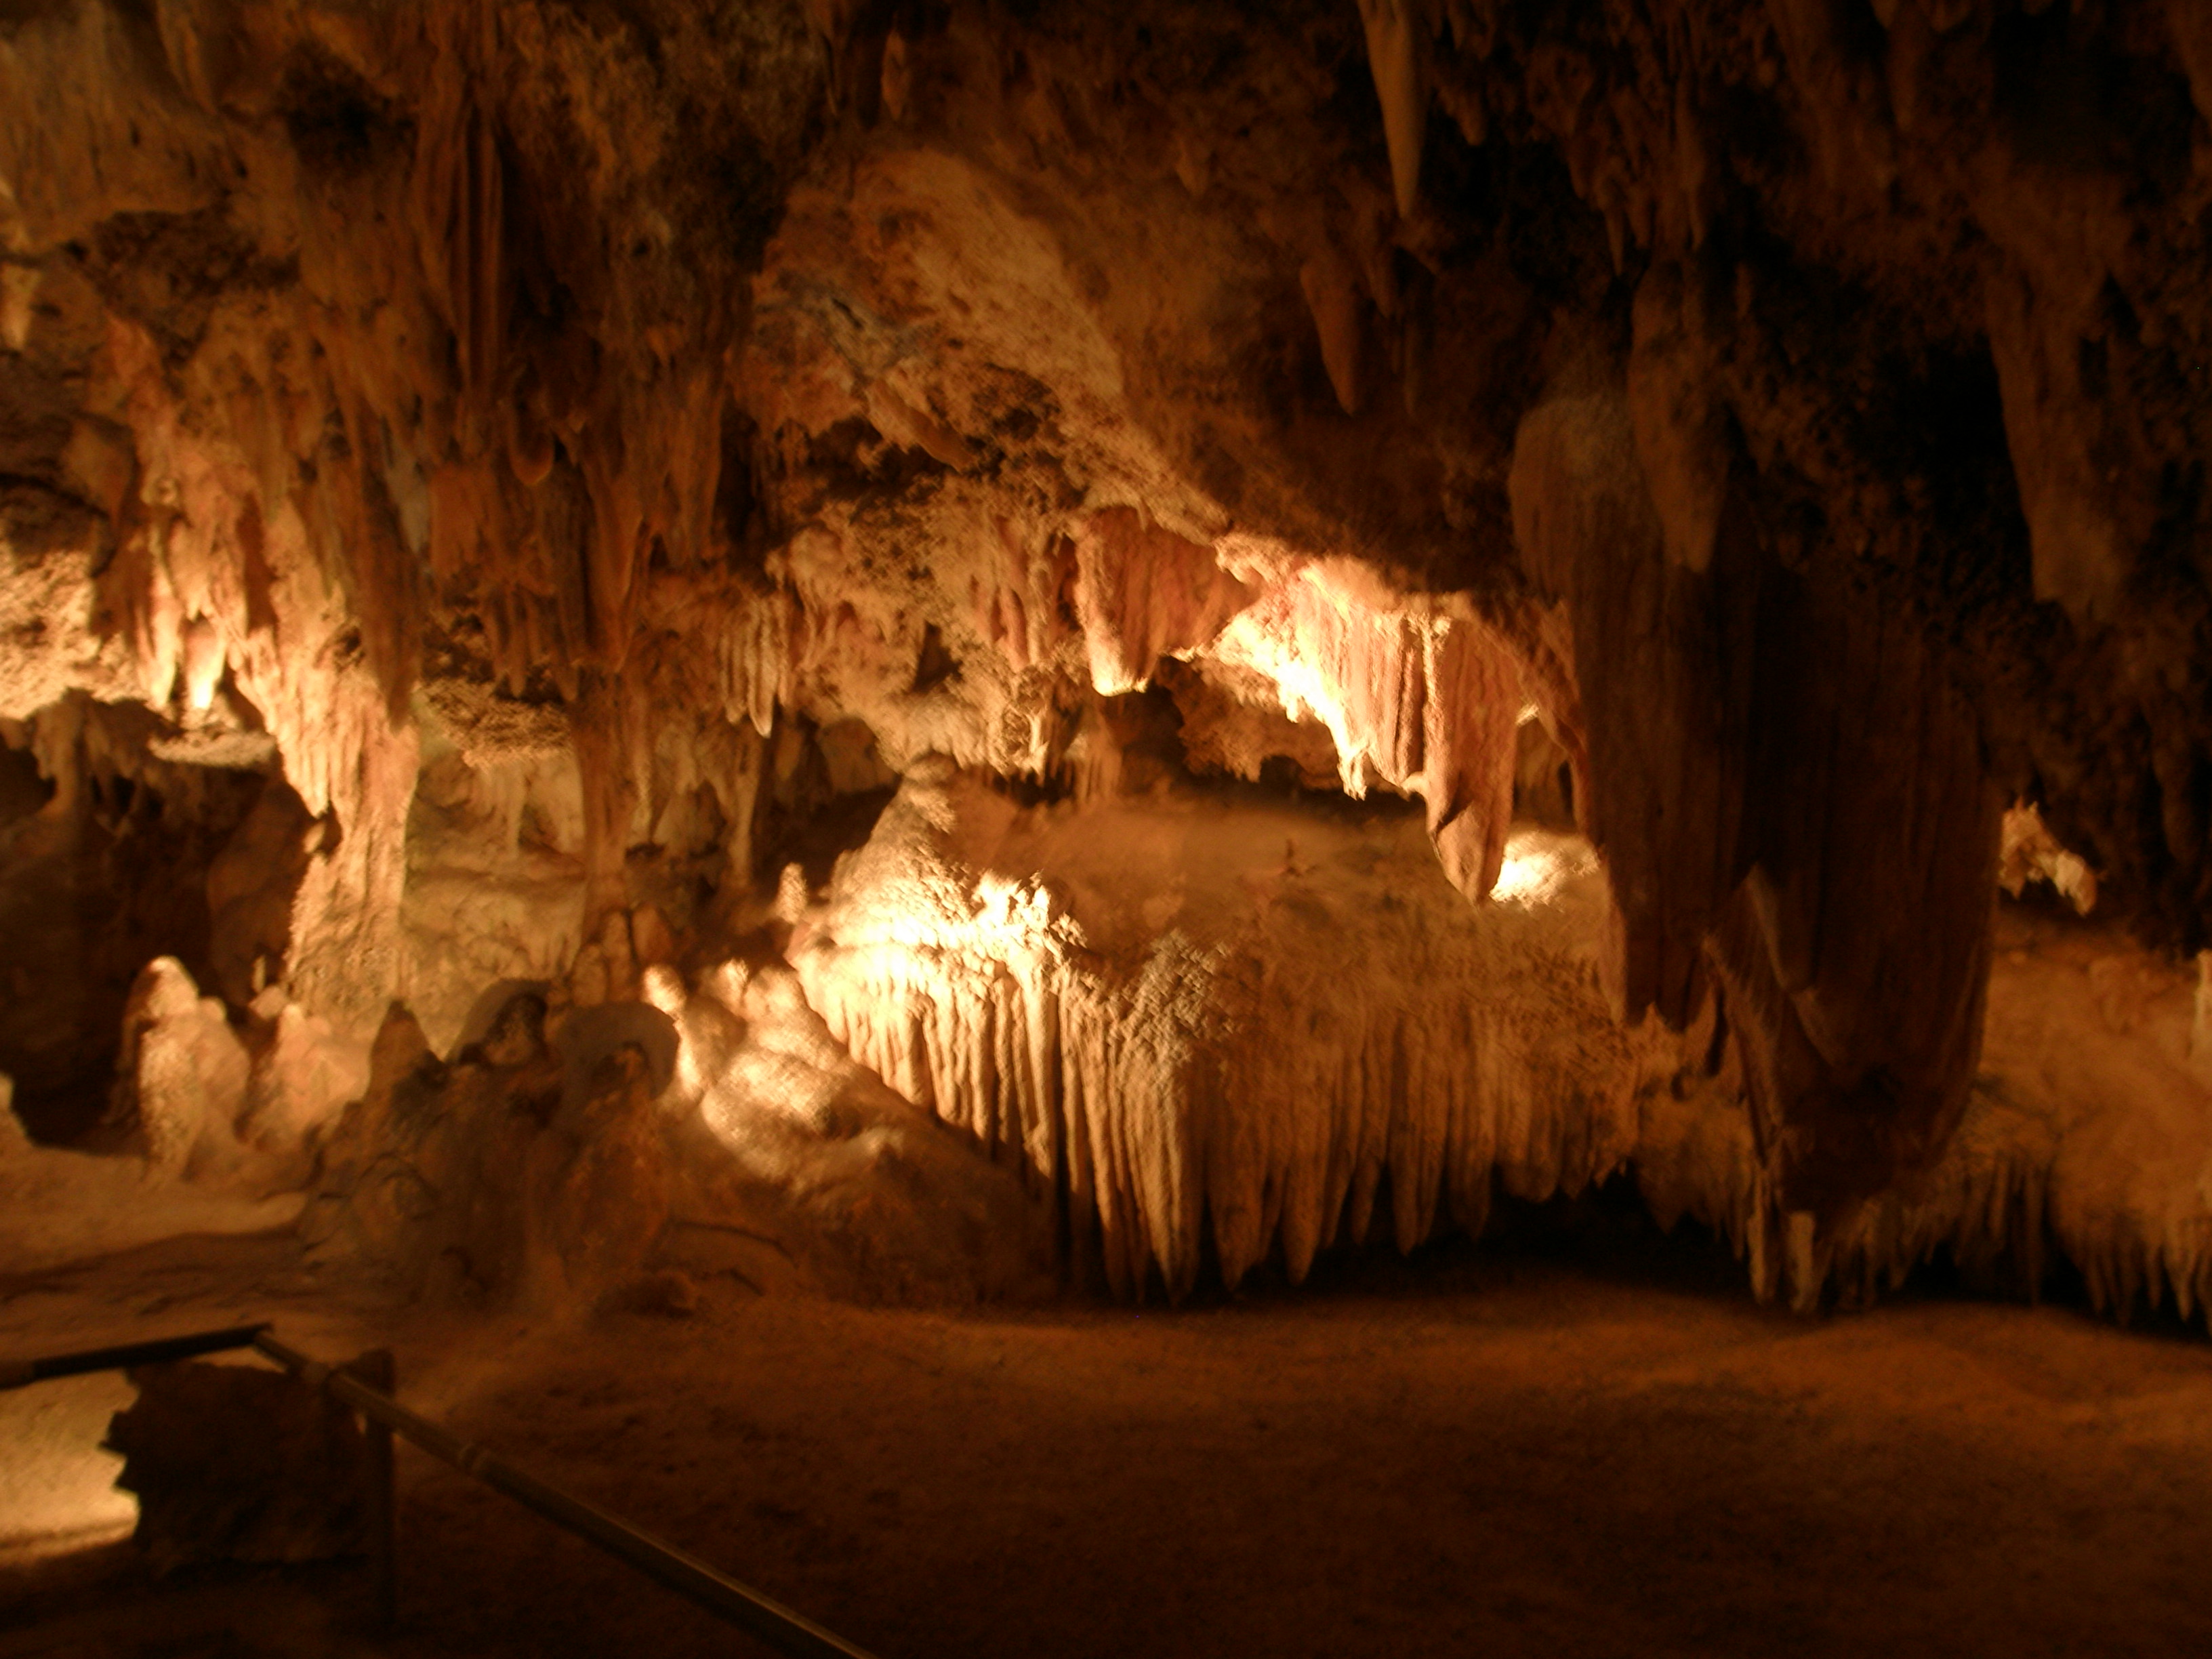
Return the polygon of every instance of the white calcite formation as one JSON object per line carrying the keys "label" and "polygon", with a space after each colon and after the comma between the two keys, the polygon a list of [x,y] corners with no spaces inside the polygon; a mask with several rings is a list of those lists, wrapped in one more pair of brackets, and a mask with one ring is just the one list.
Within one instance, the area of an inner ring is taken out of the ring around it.
{"label": "white calcite formation", "polygon": [[2193,1319],[2212,1297],[2212,1091],[2195,1067],[2197,985],[2118,939],[2008,915],[1993,982],[1982,1072],[1943,1158],[1820,1232],[1810,1213],[1786,1209],[1758,1159],[1739,1062],[1715,1031],[1712,1001],[1681,1039],[1614,1023],[1604,987],[1611,900],[1586,842],[1523,825],[1513,833],[1492,902],[1472,907],[1443,881],[1412,816],[1193,793],[1028,810],[947,765],[909,779],[866,847],[848,856],[793,941],[793,959],[829,1027],[897,1090],[1012,1160],[1097,1237],[1108,1283],[1121,1296],[1191,1289],[1209,1243],[1229,1285],[1274,1250],[1293,1279],[1331,1243],[1369,1239],[1381,1214],[1402,1249],[1448,1226],[1480,1231],[1495,1191],[1540,1200],[1629,1169],[1662,1226],[1693,1218],[1735,1245],[1760,1296],[1809,1309],[1831,1297],[1861,1303],[1942,1255],[1978,1282],[2033,1292],[2055,1254],[2078,1267],[2097,1306],[2119,1314],[2162,1303]]}
{"label": "white calcite formation", "polygon": [[410,1294],[479,1305],[584,1310],[613,1300],[680,1310],[701,1280],[726,1277],[754,1290],[795,1285],[866,1301],[944,1302],[1033,1294],[1051,1288],[1047,1216],[1013,1174],[979,1157],[971,1140],[919,1111],[848,1056],[807,1005],[788,967],[731,959],[701,975],[696,993],[675,967],[657,962],[638,975],[646,998],[575,1005],[569,984],[503,981],[481,993],[449,1057],[439,1060],[410,1014],[396,1008],[378,1037],[374,1076],[331,1136],[301,1234],[313,1257],[363,1263]]}
{"label": "white calcite formation", "polygon": [[125,1011],[120,1064],[110,1109],[110,1128],[159,1176],[215,1187],[266,1187],[293,1183],[305,1174],[316,1139],[368,1083],[367,1049],[315,1015],[270,993],[245,1026],[234,1027],[219,998],[202,997],[189,972],[173,957],[156,957],[141,974]]}
{"label": "white calcite formation", "polygon": [[908,780],[867,846],[841,862],[825,902],[794,937],[792,958],[829,1026],[898,1091],[1022,1164],[1035,1187],[1056,1193],[1082,1230],[1096,1219],[1106,1278],[1119,1294],[1139,1294],[1153,1275],[1172,1297],[1193,1287],[1209,1241],[1230,1285],[1277,1248],[1294,1279],[1331,1243],[1369,1237],[1387,1190],[1390,1236],[1408,1249],[1443,1221],[1479,1231],[1496,1188],[1528,1200],[1575,1193],[1626,1164],[1638,1133],[1638,1092],[1654,1046],[1611,1020],[1599,973],[1606,886],[1585,847],[1571,838],[1528,830],[1510,842],[1498,902],[1473,908],[1446,883],[1412,813],[1307,810],[1184,793],[1079,808],[1020,810],[976,778],[938,769]]}

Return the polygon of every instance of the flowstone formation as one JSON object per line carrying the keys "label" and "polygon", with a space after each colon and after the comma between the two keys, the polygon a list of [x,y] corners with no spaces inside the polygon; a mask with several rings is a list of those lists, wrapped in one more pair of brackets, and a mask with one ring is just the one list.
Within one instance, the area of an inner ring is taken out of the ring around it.
{"label": "flowstone formation", "polygon": [[[179,1203],[292,1197],[405,1279],[504,1297],[544,1268],[626,1283],[682,1231],[684,1182],[735,1180],[823,1282],[1011,1285],[1048,1208],[1067,1262],[1132,1295],[1366,1236],[1478,1225],[1493,1189],[1539,1197],[1629,1170],[1662,1219],[1690,1214],[1740,1242],[1763,1294],[1865,1293],[1936,1252],[2032,1288],[2054,1245],[2110,1306],[2205,1295],[2211,1021],[2197,975],[2212,906],[2204,243],[2212,191],[2212,37],[2194,0],[1758,0],[1553,8],[1477,0],[1309,0],[1261,9],[948,0],[42,1],[0,9],[0,1059],[27,1137],[9,1166],[88,1194],[126,1161]],[[629,1157],[637,1261],[536,1245],[562,1205],[507,1186],[537,1157],[582,1194]],[[497,1060],[481,1000],[524,984],[546,1012],[535,1059]],[[363,1171],[390,1157],[443,1196],[392,1221]],[[623,1077],[549,1091],[559,1054],[588,1051]],[[1527,848],[1567,872],[1535,902]],[[754,1111],[773,1072],[804,1109]]]}
{"label": "flowstone formation", "polygon": [[1509,843],[1506,884],[1495,903],[1469,907],[1444,878],[1415,818],[1176,794],[1024,812],[972,777],[946,779],[928,767],[907,781],[866,848],[842,860],[825,899],[793,936],[793,957],[812,1002],[853,1053],[906,1095],[999,1149],[1066,1205],[1117,1294],[1141,1294],[1151,1275],[1174,1297],[1193,1287],[1207,1243],[1228,1286],[1278,1249],[1292,1279],[1303,1279],[1318,1249],[1381,1232],[1409,1249],[1449,1223],[1480,1233],[1494,1188],[1527,1200],[1574,1194],[1624,1166],[1637,1139],[1638,1092],[1653,1046],[1614,1024],[1598,979],[1605,889],[1586,844],[1530,826]]}

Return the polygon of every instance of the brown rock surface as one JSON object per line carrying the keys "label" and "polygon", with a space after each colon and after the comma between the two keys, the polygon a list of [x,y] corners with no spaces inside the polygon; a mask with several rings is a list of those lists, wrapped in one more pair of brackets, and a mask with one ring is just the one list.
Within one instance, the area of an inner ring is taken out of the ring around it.
{"label": "brown rock surface", "polygon": [[[1839,1240],[1863,1206],[1940,1165],[1977,1076],[2002,803],[2024,799],[2095,875],[2103,911],[2175,958],[2212,942],[2212,650],[2207,644],[2208,39],[2191,6],[1770,3],[1510,9],[1480,0],[1313,0],[1247,16],[1158,0],[1117,8],[501,0],[434,5],[55,0],[0,13],[0,730],[37,759],[55,798],[1,831],[19,1003],[49,949],[88,993],[7,1050],[42,1133],[65,1133],[144,961],[178,953],[252,1050],[294,1011],[362,1046],[398,994],[445,1041],[485,983],[541,979],[581,1003],[636,996],[645,955],[696,970],[764,927],[783,856],[819,868],[884,787],[938,756],[1028,790],[1110,803],[1199,768],[1312,777],[1324,729],[1343,791],[1417,793],[1449,881],[1480,904],[1502,872],[1524,718],[1549,728],[1619,908],[1607,975],[1620,1018],[1708,1024],[1735,1057],[1771,1206]],[[159,821],[119,861],[168,874],[123,890],[89,938],[38,891]],[[178,915],[160,887],[206,893],[210,915]]]}

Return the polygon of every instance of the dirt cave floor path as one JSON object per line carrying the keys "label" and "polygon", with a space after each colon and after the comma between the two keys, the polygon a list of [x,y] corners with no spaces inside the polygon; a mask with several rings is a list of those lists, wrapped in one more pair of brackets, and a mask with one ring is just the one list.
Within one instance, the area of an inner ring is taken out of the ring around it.
{"label": "dirt cave floor path", "polygon": [[[1335,1261],[1301,1291],[1273,1287],[1171,1313],[1070,1301],[1042,1309],[915,1313],[714,1291],[690,1318],[623,1314],[566,1330],[392,1311],[301,1279],[281,1241],[180,1241],[92,1267],[0,1285],[0,1353],[269,1316],[288,1339],[335,1359],[384,1340],[399,1352],[402,1397],[892,1659],[927,1656],[2212,1654],[2212,1346],[2199,1338],[2118,1331],[2071,1310],[1906,1295],[1870,1313],[1811,1321],[1753,1307],[1723,1256],[1586,1238]],[[750,1642],[442,1466],[402,1451],[402,1631],[374,1644],[359,1635],[360,1569],[210,1570],[152,1583],[122,1542],[0,1570],[0,1656],[714,1656],[756,1652]],[[0,1395],[0,1433],[31,1394]]]}

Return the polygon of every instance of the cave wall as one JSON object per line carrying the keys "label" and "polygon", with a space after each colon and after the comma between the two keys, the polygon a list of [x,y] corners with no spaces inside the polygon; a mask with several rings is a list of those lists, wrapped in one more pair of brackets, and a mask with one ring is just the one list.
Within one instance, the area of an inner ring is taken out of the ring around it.
{"label": "cave wall", "polygon": [[1553,734],[1619,906],[1610,981],[1620,1018],[1725,1018],[1778,1203],[1828,1221],[1941,1153],[1975,1075],[2002,805],[2026,796],[2099,872],[2103,906],[2168,952],[2203,946],[2207,908],[2203,224],[2212,183],[2212,36],[2187,0],[1762,0],[1576,8],[1422,0],[1238,9],[824,1],[404,5],[40,0],[0,10],[0,716],[42,722],[67,695],[143,706],[190,763],[273,767],[318,824],[291,905],[283,990],[319,1017],[366,1029],[397,993],[453,1019],[486,976],[562,972],[607,938],[702,933],[766,892],[757,831],[940,756],[1054,791],[1114,792],[1128,746],[1109,703],[1160,678],[1182,708],[1185,753],[1246,775],[1334,750],[1340,788],[1418,793],[1451,880],[1479,902],[1498,877],[1525,715]]}

